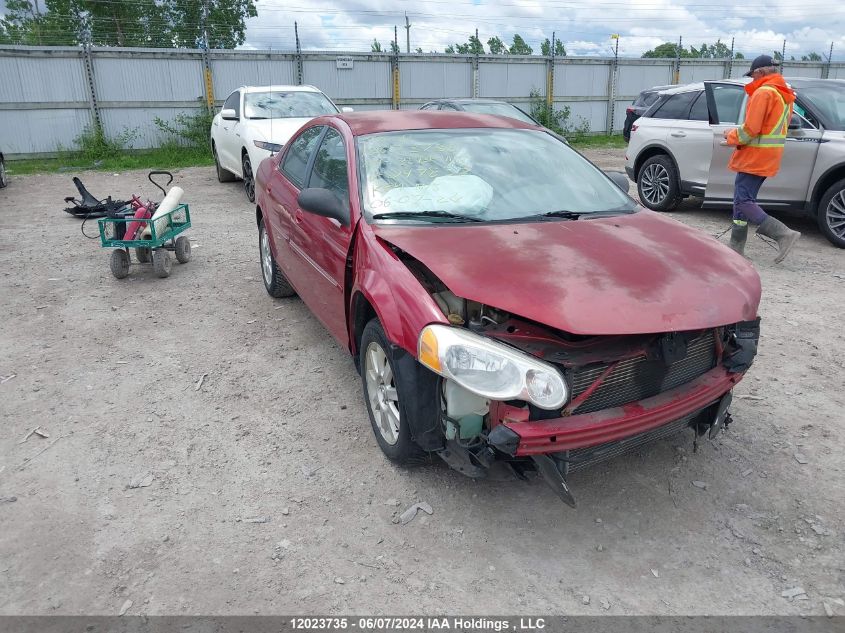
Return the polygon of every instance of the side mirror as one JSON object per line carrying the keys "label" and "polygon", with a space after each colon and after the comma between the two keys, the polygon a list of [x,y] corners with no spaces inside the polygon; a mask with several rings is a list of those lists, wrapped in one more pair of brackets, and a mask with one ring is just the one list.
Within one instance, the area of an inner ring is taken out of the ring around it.
{"label": "side mirror", "polygon": [[797,130],[802,129],[803,125],[801,120],[799,116],[795,114],[793,114],[790,121],[788,128],[790,130]]}
{"label": "side mirror", "polygon": [[237,114],[234,109],[228,108],[224,108],[226,109],[221,110],[221,118],[225,120],[233,120],[237,121],[239,118]]}
{"label": "side mirror", "polygon": [[616,171],[612,171],[610,172],[606,172],[607,176],[624,192],[627,194],[629,191],[629,186],[630,182],[626,174],[622,172]]}
{"label": "side mirror", "polygon": [[344,113],[349,113],[354,112],[354,109],[351,107],[342,107],[341,110]]}
{"label": "side mirror", "polygon": [[349,210],[343,204],[336,195],[327,189],[323,188],[308,188],[301,191],[298,196],[298,204],[301,209],[307,212],[317,215],[337,220],[342,225],[347,227],[350,223]]}

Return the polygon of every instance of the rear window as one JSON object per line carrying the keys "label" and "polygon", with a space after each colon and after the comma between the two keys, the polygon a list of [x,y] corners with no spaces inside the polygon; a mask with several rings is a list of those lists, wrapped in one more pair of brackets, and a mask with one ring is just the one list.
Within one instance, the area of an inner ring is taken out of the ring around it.
{"label": "rear window", "polygon": [[652,105],[658,100],[659,96],[659,92],[642,92],[635,101],[632,105],[639,107],[647,107]]}
{"label": "rear window", "polygon": [[684,92],[670,95],[649,115],[653,118],[668,119],[688,119],[691,105],[699,93],[697,92]]}

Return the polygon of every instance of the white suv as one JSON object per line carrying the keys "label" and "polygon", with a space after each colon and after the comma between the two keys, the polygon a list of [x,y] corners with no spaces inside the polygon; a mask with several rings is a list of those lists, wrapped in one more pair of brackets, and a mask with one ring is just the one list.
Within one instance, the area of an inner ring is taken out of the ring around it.
{"label": "white suv", "polygon": [[[687,196],[702,197],[704,207],[731,207],[735,174],[726,168],[733,148],[723,144],[723,131],[743,123],[747,97],[744,80],[723,80],[679,86],[660,93],[660,98],[633,125],[626,157],[626,173],[637,184],[640,201],[648,208],[659,211],[671,211]],[[780,170],[776,177],[767,179],[761,190],[759,201],[763,208],[793,212],[816,218],[821,231],[836,246],[845,248],[845,80],[789,79],[788,83],[796,90],[797,97]]]}
{"label": "white suv", "polygon": [[[251,203],[255,198],[255,185],[254,174],[260,162],[280,149],[299,128],[311,119],[321,115],[339,113],[339,108],[315,86],[281,86],[240,87],[227,97],[220,112],[214,116],[211,128],[211,144],[219,181],[225,183],[242,177],[246,194]],[[343,112],[352,112],[351,108],[343,108]]]}

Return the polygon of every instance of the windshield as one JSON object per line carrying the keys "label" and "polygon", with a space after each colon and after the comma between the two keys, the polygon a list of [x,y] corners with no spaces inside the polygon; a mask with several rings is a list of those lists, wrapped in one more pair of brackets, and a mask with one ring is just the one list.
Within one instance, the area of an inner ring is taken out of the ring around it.
{"label": "windshield", "polygon": [[249,119],[287,118],[311,118],[326,114],[335,114],[339,111],[324,94],[317,92],[295,91],[287,92],[270,91],[257,93],[245,93],[244,98],[244,116]]}
{"label": "windshield", "polygon": [[[357,140],[362,181],[364,210],[370,220],[374,214],[405,214],[437,212],[486,221],[521,219],[554,211],[569,210],[585,215],[600,212],[628,212],[636,209],[636,203],[619,189],[610,179],[567,145],[543,131],[503,129],[457,129],[404,131],[362,136]],[[436,218],[420,216],[419,221],[441,221]]]}
{"label": "windshield", "polygon": [[811,86],[799,89],[800,97],[809,103],[812,109],[818,112],[825,120],[825,128],[841,131],[845,129],[845,86],[831,83],[830,85],[816,86]]}
{"label": "windshield", "polygon": [[461,106],[466,111],[475,113],[496,115],[510,117],[529,124],[535,125],[538,124],[526,114],[518,108],[508,103],[489,103],[478,102],[474,103],[462,103]]}

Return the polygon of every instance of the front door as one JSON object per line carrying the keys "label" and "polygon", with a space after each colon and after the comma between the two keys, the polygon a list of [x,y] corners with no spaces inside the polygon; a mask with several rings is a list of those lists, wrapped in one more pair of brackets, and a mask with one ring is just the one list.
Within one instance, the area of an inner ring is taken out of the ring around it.
{"label": "front door", "polygon": [[703,91],[677,94],[674,99],[686,95],[690,103],[679,115],[670,130],[668,142],[673,151],[678,166],[683,189],[701,196],[704,192],[710,168],[713,134],[708,118],[707,99]]}
{"label": "front door", "polygon": [[729,170],[727,166],[734,148],[727,145],[724,138],[724,130],[738,127],[743,119],[746,96],[744,85],[718,82],[705,82],[705,89],[707,97],[711,129],[713,130],[712,151],[705,196],[705,206],[731,206],[733,198],[735,173]]}
{"label": "front door", "polygon": [[291,234],[291,251],[300,259],[303,272],[303,283],[297,287],[300,296],[323,323],[332,335],[344,346],[348,346],[348,332],[345,305],[345,280],[347,261],[354,225],[349,194],[349,166],[351,162],[342,136],[336,129],[328,127],[312,162],[307,187],[325,189],[333,193],[350,212],[351,221],[345,226],[336,220],[297,209]]}
{"label": "front door", "polygon": [[768,208],[781,208],[785,207],[800,209],[804,206],[822,137],[822,131],[800,113],[805,111],[800,104],[796,103],[788,132],[780,169],[776,176],[766,180],[760,192],[759,198],[762,205]]}
{"label": "front door", "polygon": [[242,166],[240,160],[240,138],[235,135],[239,133],[241,110],[241,92],[237,89],[224,102],[223,109],[235,110],[238,120],[227,120],[219,119],[222,129],[217,142],[218,159],[224,168],[237,175],[242,175]]}

